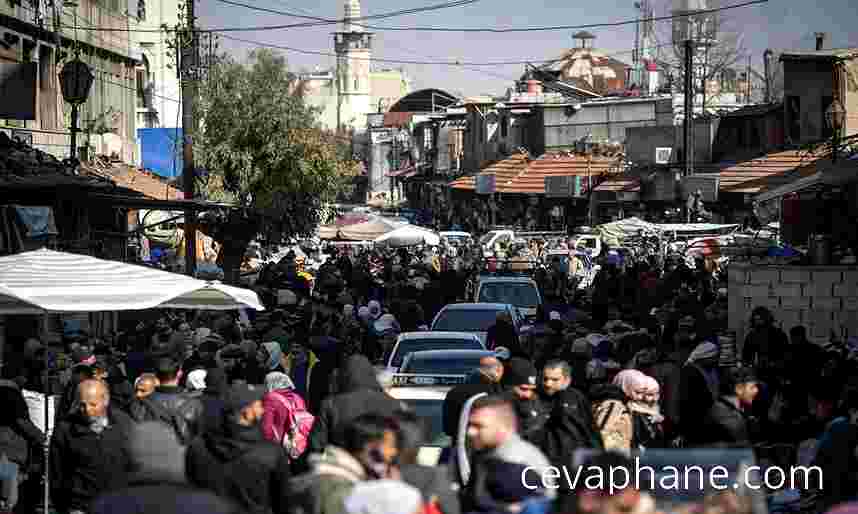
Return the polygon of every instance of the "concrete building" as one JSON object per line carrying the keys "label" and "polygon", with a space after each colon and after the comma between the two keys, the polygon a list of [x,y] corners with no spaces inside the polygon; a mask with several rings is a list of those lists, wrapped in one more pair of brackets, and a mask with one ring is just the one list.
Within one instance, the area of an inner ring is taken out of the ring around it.
{"label": "concrete building", "polygon": [[170,128],[181,127],[181,89],[175,57],[168,47],[169,34],[165,32],[142,32],[142,30],[158,30],[164,25],[171,27],[177,26],[180,6],[178,0],[136,0],[136,12],[131,13],[132,26],[136,31],[131,33],[131,48],[140,64],[136,72],[136,79],[138,92],[136,106],[137,128]]}
{"label": "concrete building", "polygon": [[[135,129],[136,63],[132,55],[128,29],[130,25],[125,4],[117,0],[79,0],[76,7],[62,7],[62,3],[28,2],[0,2],[0,63],[12,65],[35,63],[35,80],[24,88],[35,87],[35,106],[18,104],[4,93],[6,119],[0,119],[0,130],[29,143],[36,148],[61,158],[68,158],[70,147],[69,127],[71,106],[63,101],[59,81],[59,73],[64,63],[72,57],[75,40],[80,51],[80,59],[89,65],[95,77],[88,99],[79,110],[79,126],[83,132],[78,134],[77,143],[85,152],[115,156],[125,162],[134,162],[138,154]],[[113,30],[72,30],[76,27],[100,27]],[[27,110],[35,113],[11,113],[10,110]]]}
{"label": "concrete building", "polygon": [[301,77],[306,89],[305,97],[307,102],[320,110],[319,119],[322,126],[328,129],[351,129],[357,132],[365,132],[367,125],[367,115],[378,112],[379,107],[390,107],[410,91],[410,83],[402,70],[381,69],[373,71],[371,67],[373,34],[365,31],[363,27],[351,21],[361,16],[360,0],[346,0],[344,7],[344,23],[341,31],[334,33],[334,48],[337,55],[337,64],[334,70],[318,70]]}

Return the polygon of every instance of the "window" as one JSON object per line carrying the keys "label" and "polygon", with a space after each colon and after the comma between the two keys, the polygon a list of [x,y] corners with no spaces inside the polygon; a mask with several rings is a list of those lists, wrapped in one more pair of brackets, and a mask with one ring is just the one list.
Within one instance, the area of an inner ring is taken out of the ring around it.
{"label": "window", "polygon": [[138,0],[137,15],[139,21],[145,21],[146,19],[146,1],[144,0]]}

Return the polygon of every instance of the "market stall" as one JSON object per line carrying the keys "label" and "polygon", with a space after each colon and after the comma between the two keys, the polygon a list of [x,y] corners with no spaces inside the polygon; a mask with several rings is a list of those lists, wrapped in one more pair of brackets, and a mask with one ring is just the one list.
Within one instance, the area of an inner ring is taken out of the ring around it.
{"label": "market stall", "polygon": [[[209,310],[230,310],[244,307],[259,310],[265,310],[255,292],[249,290],[201,280],[148,267],[100,259],[88,256],[43,249],[0,257],[0,314],[40,314],[78,312],[139,310],[154,308],[198,309]],[[47,390],[44,396],[45,429],[50,432],[52,406]],[[48,506],[49,482],[47,445],[45,451],[45,502]],[[46,383],[48,382],[49,352],[45,352]]]}
{"label": "market stall", "polygon": [[435,246],[440,244],[440,237],[438,233],[428,229],[411,225],[405,225],[384,234],[374,240],[376,244],[394,247],[425,245]]}

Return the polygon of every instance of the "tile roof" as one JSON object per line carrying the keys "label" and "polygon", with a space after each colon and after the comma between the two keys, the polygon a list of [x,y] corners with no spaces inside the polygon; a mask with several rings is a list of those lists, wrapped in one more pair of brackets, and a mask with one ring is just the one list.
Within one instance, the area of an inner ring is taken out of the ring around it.
{"label": "tile roof", "polygon": [[640,192],[641,181],[639,177],[635,177],[623,174],[616,174],[616,175],[608,177],[594,188],[594,192]]}
{"label": "tile roof", "polygon": [[119,186],[139,193],[151,199],[168,200],[174,200],[183,199],[183,192],[169,184],[167,180],[151,172],[123,164],[109,163],[111,164],[85,164],[81,167],[86,174],[107,178]]}
{"label": "tile roof", "polygon": [[[585,156],[569,153],[544,154],[537,159],[530,159],[522,154],[517,154],[484,169],[480,174],[495,174],[497,191],[503,193],[536,194],[545,194],[544,181],[546,177],[555,176],[585,176],[589,174],[597,176],[607,172],[616,165],[616,158],[594,156],[590,164]],[[470,190],[474,189],[475,177],[463,177],[449,184],[452,188]]]}

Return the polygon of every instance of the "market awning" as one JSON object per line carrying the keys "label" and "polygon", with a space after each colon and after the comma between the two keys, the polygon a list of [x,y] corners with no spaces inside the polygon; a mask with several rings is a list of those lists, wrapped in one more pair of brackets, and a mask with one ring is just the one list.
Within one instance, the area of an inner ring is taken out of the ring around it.
{"label": "market awning", "polygon": [[214,310],[229,310],[245,307],[260,310],[265,310],[256,293],[247,289],[228,286],[216,281],[209,282],[149,267],[95,258],[88,256],[43,249],[0,257],[0,313],[90,312],[132,310],[142,310],[152,308],[180,308]]}

